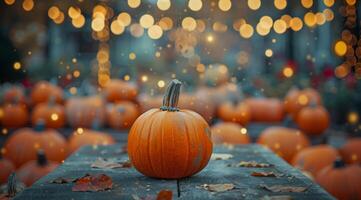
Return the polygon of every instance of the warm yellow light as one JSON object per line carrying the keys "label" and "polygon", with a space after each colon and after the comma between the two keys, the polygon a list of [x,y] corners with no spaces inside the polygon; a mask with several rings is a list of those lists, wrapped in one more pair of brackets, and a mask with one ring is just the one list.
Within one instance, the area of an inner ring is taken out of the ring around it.
{"label": "warm yellow light", "polygon": [[346,3],[351,6],[355,5],[357,0],[346,0]]}
{"label": "warm yellow light", "polygon": [[189,0],[188,3],[188,7],[193,11],[197,11],[201,10],[202,6],[203,6],[202,1],[203,0]]}
{"label": "warm yellow light", "polygon": [[130,76],[129,75],[125,75],[123,79],[126,81],[129,81],[130,80]]}
{"label": "warm yellow light", "polygon": [[141,2],[141,0],[128,0],[128,6],[131,8],[136,8],[140,6]]}
{"label": "warm yellow light", "polygon": [[130,25],[131,21],[131,17],[128,13],[124,12],[123,12],[119,14],[117,18],[117,19],[123,26],[127,26]]}
{"label": "warm yellow light", "polygon": [[213,35],[208,35],[206,38],[207,42],[213,42],[214,40],[214,39]]}
{"label": "warm yellow light", "polygon": [[269,16],[263,16],[262,18],[261,16],[260,22],[263,27],[269,29],[273,26],[273,19]]}
{"label": "warm yellow light", "polygon": [[212,27],[213,30],[217,32],[226,32],[228,28],[227,25],[220,22],[215,22]]}
{"label": "warm yellow light", "polygon": [[206,25],[204,21],[199,19],[197,20],[196,21],[197,25],[196,30],[199,32],[204,32],[206,28]]}
{"label": "warm yellow light", "polygon": [[53,23],[59,24],[63,23],[63,22],[65,18],[65,17],[63,12],[60,12],[58,16],[58,17],[53,20],[55,22]]}
{"label": "warm yellow light", "polygon": [[167,17],[163,17],[158,23],[159,26],[165,31],[169,30],[173,28],[173,20],[171,18]]}
{"label": "warm yellow light", "polygon": [[31,11],[33,9],[34,5],[34,1],[32,0],[24,0],[22,4],[23,9],[26,11]]}
{"label": "warm yellow light", "polygon": [[318,25],[322,25],[326,22],[326,18],[324,14],[325,13],[316,13],[315,18],[316,16],[316,22]]}
{"label": "warm yellow light", "polygon": [[148,80],[148,76],[144,75],[141,77],[142,82],[147,82]]}
{"label": "warm yellow light", "polygon": [[245,128],[241,128],[240,131],[241,134],[247,134],[247,129]]}
{"label": "warm yellow light", "polygon": [[80,28],[84,26],[85,22],[85,17],[83,15],[79,15],[77,18],[73,18],[72,21],[72,25],[77,28]]}
{"label": "warm yellow light", "polygon": [[130,32],[132,36],[137,37],[141,37],[144,33],[144,28],[139,24],[135,23],[131,25],[130,28]]}
{"label": "warm yellow light", "polygon": [[310,27],[314,27],[316,24],[317,23],[315,14],[311,12],[309,12],[305,14],[304,19],[305,24]]}
{"label": "warm yellow light", "polygon": [[287,29],[287,25],[285,21],[281,19],[277,20],[276,20],[273,25],[273,28],[276,33],[280,34],[284,33]]}
{"label": "warm yellow light", "polygon": [[140,19],[140,21],[139,21],[141,26],[144,28],[148,28],[152,26],[154,24],[154,20],[153,16],[152,16],[148,14],[144,14]]}
{"label": "warm yellow light", "polygon": [[247,0],[248,7],[252,10],[257,10],[259,9],[261,5],[261,1],[259,0]]}
{"label": "warm yellow light", "polygon": [[163,33],[163,31],[161,27],[157,25],[155,25],[151,26],[148,30],[148,36],[152,39],[158,39],[162,37]]}
{"label": "warm yellow light", "polygon": [[303,105],[307,105],[309,101],[308,97],[305,95],[303,94],[299,96],[297,100],[298,104]]}
{"label": "warm yellow light", "polygon": [[313,5],[313,0],[301,0],[301,3],[303,7],[307,8],[311,8]]}
{"label": "warm yellow light", "polygon": [[10,5],[14,4],[15,2],[15,0],[4,0],[5,4]]}
{"label": "warm yellow light", "polygon": [[76,7],[70,6],[68,9],[68,13],[69,17],[73,19],[77,18],[81,15],[81,11],[80,9]]}
{"label": "warm yellow light", "polygon": [[303,26],[303,22],[300,18],[296,17],[295,17],[293,18],[292,18],[290,22],[290,26],[293,31],[297,31],[301,30]]}
{"label": "warm yellow light", "polygon": [[338,78],[342,78],[346,77],[349,73],[350,70],[349,69],[346,65],[341,65],[337,67],[336,67],[334,72],[336,77]]}
{"label": "warm yellow light", "polygon": [[271,29],[267,27],[263,24],[265,23],[259,22],[256,27],[256,30],[259,35],[264,36],[268,34],[269,34],[270,30]]}
{"label": "warm yellow light", "polygon": [[196,70],[200,73],[206,72],[205,71],[206,68],[204,64],[199,63],[198,65],[197,63]]}
{"label": "warm yellow light", "polygon": [[129,59],[131,60],[135,60],[136,58],[136,54],[133,52],[132,51],[129,55]]}
{"label": "warm yellow light", "polygon": [[103,30],[103,29],[105,26],[104,19],[100,18],[96,18],[92,20],[91,26],[94,31],[99,31]]}
{"label": "warm yellow light", "polygon": [[98,73],[98,83],[101,87],[105,87],[108,83],[110,81],[110,77],[109,74],[105,73]]}
{"label": "warm yellow light", "polygon": [[232,4],[231,0],[219,0],[218,2],[218,6],[220,10],[225,11],[231,10],[230,9],[232,5]]}
{"label": "warm yellow light", "polygon": [[347,119],[348,117],[348,122],[351,124],[355,124],[359,121],[359,117],[358,113],[354,112],[351,112],[349,113]]}
{"label": "warm yellow light", "polygon": [[196,29],[197,24],[195,19],[191,17],[185,17],[182,21],[182,25],[183,29],[190,31],[192,31]]}
{"label": "warm yellow light", "polygon": [[75,95],[77,92],[77,88],[75,87],[71,87],[69,90],[69,92],[73,95]]}
{"label": "warm yellow light", "polygon": [[56,121],[60,118],[59,117],[57,113],[52,113],[51,115],[51,119],[52,121]]}
{"label": "warm yellow light", "polygon": [[163,80],[159,80],[157,84],[159,86],[157,87],[163,88],[165,86],[165,82]]}
{"label": "warm yellow light", "polygon": [[254,32],[254,31],[253,27],[249,24],[245,24],[241,25],[239,32],[240,30],[240,35],[244,38],[248,39],[248,38],[252,37],[252,36]]}
{"label": "warm yellow light", "polygon": [[85,129],[78,127],[80,128],[77,128],[76,132],[79,134],[83,134],[84,130]]}
{"label": "warm yellow light", "polygon": [[49,18],[53,19],[53,20],[57,18],[60,14],[60,11],[58,7],[54,6],[50,7],[48,10],[48,14]]}
{"label": "warm yellow light", "polygon": [[169,9],[171,5],[171,4],[170,0],[158,0],[157,2],[157,6],[160,10],[164,11]]}
{"label": "warm yellow light", "polygon": [[293,69],[289,67],[285,67],[283,70],[283,75],[288,78],[292,77],[294,73]]}
{"label": "warm yellow light", "polygon": [[334,5],[335,1],[333,0],[323,0],[324,4],[328,7],[332,7]]}
{"label": "warm yellow light", "polygon": [[327,10],[326,8],[323,12],[326,18],[326,21],[332,21],[334,18],[334,14],[332,10],[327,8]]}
{"label": "warm yellow light", "polygon": [[278,10],[282,10],[286,8],[287,4],[287,1],[285,0],[274,0],[274,5]]}
{"label": "warm yellow light", "polygon": [[270,49],[266,49],[265,54],[265,56],[270,57],[274,56],[273,55],[273,51]]}
{"label": "warm yellow light", "polygon": [[114,20],[111,24],[110,28],[113,34],[118,35],[122,34],[124,32],[125,28],[123,25],[123,23],[122,23],[118,20]]}
{"label": "warm yellow light", "polygon": [[21,68],[21,63],[20,62],[16,62],[13,64],[13,68],[16,70],[22,69]]}
{"label": "warm yellow light", "polygon": [[334,51],[336,55],[340,56],[344,56],[347,52],[347,45],[344,41],[340,40],[336,42],[334,47]]}

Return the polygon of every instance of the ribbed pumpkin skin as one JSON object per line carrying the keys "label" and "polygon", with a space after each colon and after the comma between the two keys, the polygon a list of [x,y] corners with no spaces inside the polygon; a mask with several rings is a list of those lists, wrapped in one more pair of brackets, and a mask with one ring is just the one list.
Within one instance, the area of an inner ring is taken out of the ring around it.
{"label": "ribbed pumpkin skin", "polygon": [[218,108],[218,116],[224,121],[230,122],[234,122],[238,123],[242,125],[247,125],[248,123],[251,119],[251,113],[250,109],[247,104],[241,103],[234,104],[230,102],[228,102],[221,104]]}
{"label": "ribbed pumpkin skin", "polygon": [[65,138],[56,131],[51,129],[40,132],[36,132],[31,129],[27,128],[23,128],[18,130],[12,134],[8,140],[6,141],[4,146],[5,150],[4,157],[12,161],[17,168],[23,164],[31,160],[36,160],[37,154],[37,149],[43,149],[47,156],[49,160],[60,162],[66,158],[66,150],[67,146]]}
{"label": "ribbed pumpkin skin", "polygon": [[283,127],[271,127],[264,130],[259,137],[257,142],[269,148],[281,157],[288,162],[292,162],[291,161],[294,155],[295,155],[304,148],[310,146],[310,143],[307,137],[300,131],[296,129],[287,128]]}
{"label": "ribbed pumpkin skin", "polygon": [[292,161],[292,165],[304,171],[310,172],[313,176],[316,176],[318,172],[327,166],[332,165],[332,163],[336,160],[339,155],[338,151],[334,148],[328,145],[319,145],[315,146],[307,147],[296,154]]}
{"label": "ribbed pumpkin skin", "polygon": [[63,101],[63,91],[61,88],[46,81],[41,81],[36,84],[32,90],[31,95],[31,99],[33,104],[38,104],[43,102],[47,102],[52,98],[54,98],[55,102],[58,103],[62,103]]}
{"label": "ribbed pumpkin skin", "polygon": [[139,115],[139,110],[136,104],[133,103],[128,101],[124,101],[112,105],[108,107],[107,108],[107,119],[109,126],[113,128],[114,129],[125,129],[130,128]]}
{"label": "ribbed pumpkin skin", "polygon": [[212,145],[209,127],[206,121],[198,114],[189,110],[181,110],[178,112],[161,111],[160,109],[151,109],[139,117],[133,125],[129,133],[128,140],[128,152],[130,160],[136,169],[144,175],[157,178],[172,179],[176,179],[193,175],[203,169],[207,164],[212,153]]}
{"label": "ribbed pumpkin skin", "polygon": [[1,158],[0,159],[0,185],[7,182],[8,177],[15,169],[15,167],[12,162],[7,159]]}
{"label": "ribbed pumpkin skin", "polygon": [[57,163],[53,162],[49,162],[44,166],[40,166],[35,159],[26,163],[22,166],[16,171],[16,174],[20,181],[24,183],[26,186],[30,186],[42,177],[46,175],[51,172],[59,166]]}
{"label": "ribbed pumpkin skin", "polygon": [[116,79],[114,79],[109,82],[106,85],[104,89],[104,93],[106,98],[109,102],[128,101],[134,101],[136,98],[138,93],[138,89],[136,85],[132,83]]}
{"label": "ribbed pumpkin skin", "polygon": [[[317,105],[321,105],[322,103],[322,99],[319,93],[314,89],[310,88],[307,88],[303,90],[293,89],[291,89],[286,96],[284,100],[284,104],[285,110],[294,119],[296,118],[299,111],[303,108],[307,106],[312,102],[316,104]],[[308,100],[304,103],[299,100],[303,98],[305,98]]]}
{"label": "ribbed pumpkin skin", "polygon": [[316,182],[331,194],[335,197],[340,200],[354,200],[361,199],[361,167],[357,165],[353,165],[347,166],[340,168],[334,168],[332,165],[327,167],[320,171],[316,177]]}
{"label": "ribbed pumpkin skin", "polygon": [[355,138],[347,141],[346,144],[341,147],[340,152],[342,157],[345,162],[350,164],[355,163],[361,163],[361,138]]}
{"label": "ribbed pumpkin skin", "polygon": [[302,108],[297,115],[296,120],[297,124],[301,130],[310,135],[319,135],[323,133],[329,126],[330,123],[329,114],[325,108],[321,106],[311,106],[303,108]]}
{"label": "ribbed pumpkin skin", "polygon": [[251,119],[252,121],[261,122],[279,122],[283,120],[284,116],[284,111],[283,104],[280,100],[273,98],[249,98],[244,101],[248,106],[250,110],[251,115]]}
{"label": "ribbed pumpkin skin", "polygon": [[[44,120],[45,122],[45,126],[49,128],[60,128],[64,126],[65,124],[65,113],[64,106],[62,105],[50,105],[47,103],[41,103],[37,105],[36,105],[33,110],[31,119],[32,121],[33,126],[34,125],[40,120]],[[56,114],[58,117],[58,119],[54,120],[51,119],[52,114]]]}
{"label": "ribbed pumpkin skin", "polygon": [[29,118],[29,114],[27,109],[25,105],[23,104],[6,104],[1,108],[3,113],[3,114],[0,118],[0,120],[2,127],[7,128],[19,128],[25,126],[28,122]]}
{"label": "ribbed pumpkin skin", "polygon": [[219,123],[211,127],[212,136],[212,140],[214,144],[220,144],[224,143],[231,144],[246,144],[250,143],[250,138],[248,134],[247,133],[245,134],[241,133],[242,126],[239,125],[235,123],[229,122],[225,122],[223,123]]}

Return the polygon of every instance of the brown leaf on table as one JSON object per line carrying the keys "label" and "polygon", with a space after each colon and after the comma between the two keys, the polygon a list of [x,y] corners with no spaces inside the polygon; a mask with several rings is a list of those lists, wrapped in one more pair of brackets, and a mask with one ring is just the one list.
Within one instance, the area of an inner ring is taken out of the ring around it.
{"label": "brown leaf on table", "polygon": [[211,160],[227,160],[233,158],[233,155],[232,154],[222,153],[213,153],[211,156]]}
{"label": "brown leaf on table", "polygon": [[228,183],[224,184],[205,184],[201,185],[201,187],[211,192],[223,192],[228,191],[234,189],[234,184],[231,184]]}
{"label": "brown leaf on table", "polygon": [[156,200],[172,200],[172,198],[173,194],[171,190],[161,190],[158,194]]}
{"label": "brown leaf on table", "polygon": [[63,184],[75,182],[78,178],[69,178],[59,177],[55,179],[50,182],[51,183],[59,184]]}
{"label": "brown leaf on table", "polygon": [[131,167],[131,163],[128,161],[123,162],[119,162],[112,160],[110,160],[102,158],[98,158],[95,162],[91,164],[91,167],[94,168],[106,169],[123,168],[129,168]]}
{"label": "brown leaf on table", "polygon": [[251,176],[260,177],[279,177],[284,175],[281,174],[277,174],[273,172],[253,172],[252,171]]}
{"label": "brown leaf on table", "polygon": [[309,187],[291,186],[275,185],[271,186],[265,185],[261,184],[263,185],[260,185],[260,187],[269,191],[274,192],[305,192],[308,188]]}
{"label": "brown leaf on table", "polygon": [[265,168],[274,166],[272,164],[264,163],[259,163],[255,161],[242,161],[235,165],[237,167],[246,167],[261,168]]}
{"label": "brown leaf on table", "polygon": [[267,196],[263,196],[260,200],[292,200],[292,197],[287,195],[283,195],[271,196],[265,195]]}
{"label": "brown leaf on table", "polygon": [[111,177],[108,176],[104,174],[100,174],[90,175],[88,174],[83,177],[76,180],[75,184],[72,188],[72,191],[77,192],[94,192],[107,190],[112,189],[113,183]]}

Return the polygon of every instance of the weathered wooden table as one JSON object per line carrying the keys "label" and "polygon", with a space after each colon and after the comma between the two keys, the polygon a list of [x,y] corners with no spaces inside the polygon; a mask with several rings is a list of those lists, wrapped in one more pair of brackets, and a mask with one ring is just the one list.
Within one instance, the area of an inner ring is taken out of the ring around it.
{"label": "weathered wooden table", "polygon": [[[149,178],[142,175],[133,168],[99,169],[91,167],[91,164],[100,157],[105,159],[114,158],[120,161],[124,161],[128,159],[126,152],[122,151],[122,145],[118,144],[113,146],[85,147],[67,159],[58,169],[41,179],[32,186],[21,193],[15,199],[19,200],[42,199],[149,199],[155,199],[159,191],[164,190],[171,190],[173,195],[173,199],[266,199],[328,199],[334,198],[317,185],[298,171],[290,166],[270,151],[258,145],[250,145],[233,147],[227,146],[217,146],[213,149],[214,154],[224,153],[234,155],[231,159],[211,160],[206,168],[199,173],[191,177],[179,180],[162,180]],[[73,183],[60,184],[50,183],[55,179],[60,177],[67,178],[80,177],[86,174],[105,174],[111,177],[114,184],[111,190],[100,192],[72,192]],[[212,192],[204,188],[204,184],[234,184],[234,189],[222,192]],[[268,191],[264,186],[276,186],[289,186],[299,188],[306,191],[280,192]],[[259,163],[271,164],[272,166],[266,168],[244,167],[237,166],[241,161],[255,161]],[[250,175],[254,172],[272,172],[278,176],[275,177],[259,177]]]}

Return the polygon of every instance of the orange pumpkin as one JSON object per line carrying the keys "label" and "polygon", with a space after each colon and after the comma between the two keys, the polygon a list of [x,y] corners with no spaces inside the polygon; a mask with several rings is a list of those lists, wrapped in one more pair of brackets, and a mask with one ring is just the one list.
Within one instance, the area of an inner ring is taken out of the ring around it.
{"label": "orange pumpkin", "polygon": [[322,99],[319,93],[315,90],[311,88],[307,88],[303,90],[299,90],[295,88],[292,88],[288,93],[285,98],[284,101],[285,110],[289,115],[290,113],[291,117],[295,119],[299,111],[303,108],[307,106],[312,102],[313,102],[318,105],[322,105]]}
{"label": "orange pumpkin", "polygon": [[284,116],[284,111],[283,104],[280,100],[273,98],[249,98],[244,100],[245,104],[247,104],[250,109],[251,116],[251,120],[257,122],[279,122],[283,120]]}
{"label": "orange pumpkin", "polygon": [[113,79],[107,83],[104,89],[104,93],[107,100],[111,102],[124,101],[134,101],[136,98],[138,93],[138,89],[136,85],[132,83],[120,80]]}
{"label": "orange pumpkin", "polygon": [[112,136],[109,135],[105,133],[93,130],[87,129],[79,128],[69,137],[68,146],[68,155],[74,152],[80,148],[81,147],[88,145],[110,145],[115,143],[115,141]]}
{"label": "orange pumpkin", "polygon": [[11,161],[7,159],[1,157],[3,156],[0,154],[0,185],[6,183],[8,179],[8,177],[14,170],[15,172],[15,167]]}
{"label": "orange pumpkin", "polygon": [[3,127],[8,128],[17,128],[25,126],[28,122],[29,118],[29,114],[27,109],[25,105],[20,103],[18,104],[6,104],[1,108],[0,109],[0,121]]}
{"label": "orange pumpkin", "polygon": [[47,155],[50,160],[60,162],[66,158],[66,141],[62,135],[55,130],[51,129],[45,129],[44,122],[39,122],[34,129],[27,128],[23,128],[16,131],[6,140],[4,147],[5,148],[4,157],[12,161],[16,167],[18,167],[27,162],[31,160],[36,160],[37,149],[43,149]]}
{"label": "orange pumpkin", "polygon": [[231,144],[247,144],[251,142],[250,139],[249,135],[247,133],[247,129],[244,128],[240,125],[235,123],[229,122],[225,122],[223,123],[219,123],[211,127],[212,139],[213,143],[216,144],[220,144],[224,143]]}
{"label": "orange pumpkin", "polygon": [[307,147],[311,145],[307,137],[300,131],[296,129],[281,127],[273,126],[275,127],[270,127],[264,130],[259,137],[257,142],[262,145],[266,146],[289,163],[292,159],[298,152]]}
{"label": "orange pumpkin", "polygon": [[309,172],[313,175],[311,176],[316,176],[319,171],[323,169],[323,168],[332,164],[339,156],[338,151],[334,148],[328,145],[317,145],[315,146],[307,147],[296,154],[292,161],[292,165],[300,169],[300,170]]}
{"label": "orange pumpkin", "polygon": [[110,126],[114,129],[125,129],[130,128],[139,115],[139,113],[137,105],[131,102],[127,101],[123,101],[110,106],[107,109],[107,120]]}
{"label": "orange pumpkin", "polygon": [[297,115],[296,120],[296,122],[299,128],[307,134],[312,135],[319,135],[323,133],[329,126],[330,121],[329,118],[329,114],[326,109],[322,106],[317,106],[319,105],[312,104],[312,105],[302,108]]}
{"label": "orange pumpkin", "polygon": [[69,125],[75,128],[80,127],[84,127],[88,128],[92,127],[96,122],[98,126],[102,126],[104,123],[106,115],[105,106],[103,99],[97,96],[90,96],[86,97],[73,97],[69,99],[66,103],[65,108],[66,118]]}
{"label": "orange pumpkin", "polygon": [[354,138],[349,140],[341,147],[340,152],[340,153],[342,157],[345,162],[350,164],[357,163],[361,163],[361,138]]}
{"label": "orange pumpkin", "polygon": [[38,150],[37,154],[37,158],[36,160],[32,160],[26,163],[18,169],[16,173],[18,178],[22,182],[27,186],[30,186],[42,177],[46,175],[51,172],[59,166],[59,164],[55,162],[48,161],[46,157],[44,152],[40,150]]}
{"label": "orange pumpkin", "polygon": [[39,81],[34,87],[31,92],[31,99],[33,104],[37,104],[47,102],[52,98],[54,98],[56,103],[62,103],[63,101],[63,90],[59,87],[50,83],[51,82],[43,81]]}
{"label": "orange pumpkin", "polygon": [[44,120],[45,124],[46,127],[51,128],[60,128],[64,126],[65,124],[65,110],[63,105],[59,104],[55,104],[51,102],[47,103],[40,103],[35,106],[32,112],[32,124],[36,124],[39,120]]}
{"label": "orange pumpkin", "polygon": [[212,153],[212,146],[210,129],[206,121],[198,114],[189,110],[181,110],[177,108],[177,105],[180,92],[181,83],[177,80],[173,80],[168,87],[161,108],[154,108],[141,115],[134,123],[130,130],[128,138],[128,152],[130,160],[133,165],[138,171],[147,176],[159,178],[172,179],[176,179],[190,176],[200,171],[207,165]]}
{"label": "orange pumpkin", "polygon": [[20,103],[25,104],[27,103],[25,95],[24,88],[19,86],[18,86],[13,85],[7,88],[6,88],[3,94],[3,102],[6,103]]}
{"label": "orange pumpkin", "polygon": [[218,112],[217,112],[220,119],[222,119],[224,121],[231,122],[235,122],[240,124],[244,126],[247,125],[251,118],[251,113],[250,109],[247,104],[243,103],[237,103],[228,102],[221,104],[218,108]]}
{"label": "orange pumpkin", "polygon": [[316,178],[316,182],[331,194],[335,197],[340,200],[361,199],[361,167],[357,165],[352,165],[346,166],[342,161],[338,160],[332,165],[326,167],[317,174]]}

